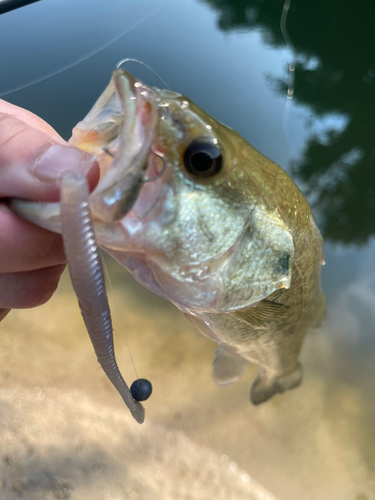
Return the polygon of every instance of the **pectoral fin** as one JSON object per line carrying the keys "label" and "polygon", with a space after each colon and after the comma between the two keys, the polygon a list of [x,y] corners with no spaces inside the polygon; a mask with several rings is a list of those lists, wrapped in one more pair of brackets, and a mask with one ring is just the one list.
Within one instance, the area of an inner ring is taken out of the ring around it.
{"label": "pectoral fin", "polygon": [[248,361],[230,350],[229,346],[220,345],[216,350],[211,374],[214,382],[219,385],[227,385],[235,382],[240,378],[247,368]]}
{"label": "pectoral fin", "polygon": [[252,307],[247,309],[234,312],[231,314],[241,321],[255,327],[260,327],[265,326],[269,323],[276,318],[278,319],[283,316],[287,314],[289,307],[282,304],[265,299],[260,302],[256,307]]}

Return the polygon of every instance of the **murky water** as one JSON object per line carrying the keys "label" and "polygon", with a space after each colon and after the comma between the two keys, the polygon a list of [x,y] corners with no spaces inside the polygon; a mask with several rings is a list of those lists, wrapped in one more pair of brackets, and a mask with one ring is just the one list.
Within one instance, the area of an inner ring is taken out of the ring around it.
{"label": "murky water", "polygon": [[[327,264],[323,270],[323,286],[328,302],[328,317],[321,331],[308,335],[301,357],[304,368],[304,385],[255,408],[247,399],[256,368],[249,370],[238,384],[224,388],[215,387],[209,376],[215,344],[199,335],[172,305],[142,289],[125,270],[108,260],[119,315],[114,311],[118,358],[127,380],[135,379],[122,330],[126,333],[139,375],[151,379],[155,391],[145,407],[151,427],[144,431],[125,418],[126,409],[96,363],[66,275],[51,302],[35,310],[15,311],[0,324],[0,418],[5,423],[0,434],[0,497],[9,500],[23,493],[26,498],[53,498],[189,498],[189,490],[178,489],[178,485],[212,483],[212,491],[198,488],[191,498],[217,498],[214,466],[199,474],[209,450],[232,474],[230,480],[220,472],[222,498],[229,498],[235,487],[249,488],[249,476],[278,498],[288,500],[371,500],[375,498],[375,214],[374,123],[375,67],[374,6],[368,2],[291,1],[286,22],[288,47],[279,29],[284,2],[237,0],[135,2],[46,0],[0,16],[0,92],[4,98],[39,114],[67,139],[74,124],[84,116],[106,84],[117,61],[132,56],[152,66],[173,89],[186,94],[202,108],[237,131],[262,152],[290,172],[310,200],[325,239]],[[156,78],[141,67],[129,65],[129,69],[151,84],[160,85]],[[255,488],[238,490],[234,499],[265,493]],[[148,476],[147,487],[141,488],[140,462]],[[53,409],[56,405],[59,425],[54,422]],[[53,455],[56,465],[49,467],[49,457]],[[285,99],[288,87],[294,99]],[[132,443],[121,448],[121,439]],[[169,455],[177,457],[175,467]]]}

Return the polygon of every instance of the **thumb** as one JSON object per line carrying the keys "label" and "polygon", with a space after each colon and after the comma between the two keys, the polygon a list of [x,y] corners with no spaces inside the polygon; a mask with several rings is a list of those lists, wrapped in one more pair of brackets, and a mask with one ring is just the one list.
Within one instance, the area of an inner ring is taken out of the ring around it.
{"label": "thumb", "polygon": [[42,131],[9,114],[0,112],[0,198],[16,197],[36,201],[59,201],[60,181],[63,175],[70,171],[77,171],[86,176],[91,189],[95,186],[99,178],[99,166],[92,156],[70,145],[58,136],[48,131]]}

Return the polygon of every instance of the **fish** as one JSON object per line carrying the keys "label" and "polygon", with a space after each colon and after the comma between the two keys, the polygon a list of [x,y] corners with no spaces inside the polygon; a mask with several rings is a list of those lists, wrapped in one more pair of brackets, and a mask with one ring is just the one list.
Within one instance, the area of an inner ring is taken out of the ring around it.
{"label": "fish", "polygon": [[[256,364],[260,372],[251,387],[250,400],[256,406],[275,395],[299,386],[302,379],[302,368],[298,359],[307,332],[321,324],[325,314],[325,299],[321,287],[321,266],[324,262],[323,241],[307,199],[291,178],[282,168],[259,152],[235,131],[216,120],[185,96],[172,91],[149,86],[121,68],[116,68],[108,85],[86,117],[74,127],[70,143],[96,157],[102,170],[99,185],[88,197],[98,245],[129,270],[140,284],[173,303],[204,336],[218,343],[212,367],[212,380],[219,385],[233,384],[243,375],[250,362]],[[47,229],[61,233],[61,209],[58,203],[36,203],[19,200],[13,207],[21,216]]]}

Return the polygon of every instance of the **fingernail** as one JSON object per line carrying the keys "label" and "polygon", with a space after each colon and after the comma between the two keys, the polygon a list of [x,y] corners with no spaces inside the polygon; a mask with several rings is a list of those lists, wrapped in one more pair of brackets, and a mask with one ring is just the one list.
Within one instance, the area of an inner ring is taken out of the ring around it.
{"label": "fingernail", "polygon": [[33,175],[41,181],[52,183],[61,180],[64,175],[69,172],[80,172],[83,176],[87,174],[95,162],[95,159],[89,154],[74,147],[50,143],[43,147],[43,149],[34,161],[30,168]]}

